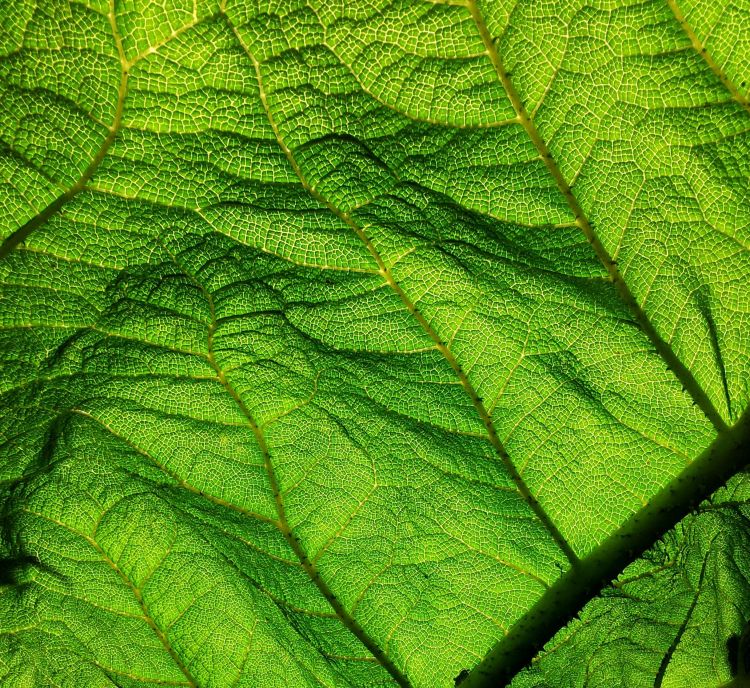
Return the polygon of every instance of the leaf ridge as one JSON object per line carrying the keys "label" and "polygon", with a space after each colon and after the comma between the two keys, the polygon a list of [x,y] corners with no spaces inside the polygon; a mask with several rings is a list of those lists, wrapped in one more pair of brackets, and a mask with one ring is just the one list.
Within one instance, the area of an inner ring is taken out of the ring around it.
{"label": "leaf ridge", "polygon": [[619,270],[616,262],[610,255],[595,232],[586,214],[554,159],[548,146],[541,136],[515,88],[505,67],[476,0],[467,0],[467,6],[485,45],[489,57],[515,111],[519,122],[528,135],[575,217],[575,224],[579,227],[605,269],[618,295],[627,307],[646,336],[686,391],[719,433],[727,432],[730,428],[686,365],[679,359],[670,345],[657,331],[647,314],[638,304]]}
{"label": "leaf ridge", "polygon": [[210,322],[208,329],[208,338],[207,361],[216,373],[219,382],[235,403],[247,421],[262,455],[265,469],[273,495],[275,508],[278,516],[277,526],[298,559],[304,571],[333,609],[337,616],[345,626],[372,654],[402,688],[411,688],[411,684],[407,678],[345,608],[319,573],[315,562],[311,560],[289,524],[280,488],[271,459],[270,450],[263,431],[215,358],[213,342],[215,333],[218,328],[214,299],[206,287],[167,249],[174,261],[200,291],[206,300],[209,308]]}
{"label": "leaf ridge", "polygon": [[712,71],[718,78],[734,100],[742,106],[746,112],[750,113],[750,100],[739,92],[739,90],[713,58],[686,19],[676,0],[666,0],[666,2],[680,26],[689,39],[693,48],[706,63]]}
{"label": "leaf ridge", "polygon": [[72,532],[81,537],[101,556],[103,560],[118,576],[131,591],[143,613],[143,619],[153,631],[178,668],[185,677],[192,688],[200,688],[198,683],[172,646],[164,631],[158,626],[150,614],[142,596],[142,592],[107,554],[94,538],[72,528],[66,524],[46,515],[26,510],[30,514],[53,523]]}
{"label": "leaf ridge", "polygon": [[66,204],[86,188],[88,182],[99,167],[120,131],[127,92],[130,63],[126,60],[120,34],[116,24],[115,7],[115,0],[110,0],[110,8],[107,15],[117,49],[121,64],[121,80],[119,85],[114,117],[108,133],[97,152],[76,183],[18,229],[8,236],[0,246],[0,261],[7,256],[35,230],[44,224]]}
{"label": "leaf ridge", "polygon": [[302,171],[293,153],[283,140],[268,103],[258,61],[250,52],[234,26],[230,23],[232,30],[242,48],[254,65],[258,81],[260,97],[270,124],[278,143],[306,191],[350,227],[364,244],[378,267],[378,273],[384,278],[384,284],[393,290],[424,331],[435,343],[435,348],[441,353],[455,373],[487,430],[490,442],[512,479],[519,494],[529,506],[551,536],[554,542],[574,567],[580,562],[578,557],[555,524],[528,487],[516,468],[500,440],[491,416],[463,369],[447,345],[403,290],[361,226],[354,220],[350,214],[342,210],[313,188]]}
{"label": "leaf ridge", "polygon": [[129,439],[116,431],[94,415],[81,409],[73,409],[72,413],[93,421],[101,426],[111,435],[124,443],[137,453],[152,463],[167,476],[175,480],[179,487],[202,497],[208,501],[246,516],[268,523],[278,528],[278,523],[274,520],[265,515],[248,510],[202,491],[183,479],[177,474],[155,459],[152,455]]}
{"label": "leaf ridge", "polygon": [[[135,64],[189,30],[203,23],[215,19],[220,13],[213,14],[199,18],[195,15],[192,21],[176,29],[165,38],[128,60],[126,56],[116,21],[115,0],[110,0],[110,7],[107,15],[111,28],[121,65],[121,81],[119,85],[114,117],[111,125],[105,125],[109,130],[99,149],[76,183],[23,225],[8,236],[0,245],[0,261],[7,256],[35,230],[43,225],[77,195],[86,190],[99,190],[94,187],[89,186],[89,182],[112,146],[121,128],[125,100],[127,96],[129,71]],[[106,191],[111,195],[119,195]]]}

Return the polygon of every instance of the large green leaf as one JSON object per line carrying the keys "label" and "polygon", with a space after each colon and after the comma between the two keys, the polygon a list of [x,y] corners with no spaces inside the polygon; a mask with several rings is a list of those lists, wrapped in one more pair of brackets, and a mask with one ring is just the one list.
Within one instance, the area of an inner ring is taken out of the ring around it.
{"label": "large green leaf", "polygon": [[[747,0],[574,2],[287,0],[273,1],[25,0],[0,7],[0,216],[1,496],[0,681],[3,686],[257,686],[448,687],[476,666],[462,687],[507,682],[601,587],[746,462],[750,386],[750,105],[748,101],[750,10]],[[668,574],[641,577],[597,599],[569,629],[571,655],[548,648],[518,685],[578,686],[584,678],[564,667],[596,664],[602,634],[578,630],[629,594],[647,601],[617,616],[618,629],[655,620],[680,631],[634,637],[616,655],[648,667],[622,685],[638,686],[695,676],[707,686],[733,679],[730,657],[717,652],[747,624],[750,561],[732,550],[749,539],[743,490],[727,516],[703,515],[681,525],[662,547],[681,554],[682,587],[670,598]],[[595,680],[614,686],[620,670],[612,660]],[[654,564],[654,552],[632,565],[638,576]],[[691,619],[701,617],[709,631],[690,635]],[[703,590],[728,596],[714,605]],[[683,652],[683,637],[701,648]]]}

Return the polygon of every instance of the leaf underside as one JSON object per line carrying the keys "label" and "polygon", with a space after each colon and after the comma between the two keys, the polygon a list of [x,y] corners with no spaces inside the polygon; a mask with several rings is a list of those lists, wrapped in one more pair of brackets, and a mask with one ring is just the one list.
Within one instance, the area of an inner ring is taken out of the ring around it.
{"label": "leaf underside", "polygon": [[[551,686],[714,686],[739,680],[738,641],[750,619],[749,478],[742,472],[641,557],[640,553],[746,463],[750,389],[750,5],[747,0],[567,2],[306,0],[176,0],[25,0],[0,7],[0,492],[0,682],[4,686],[386,687],[449,688],[469,671],[461,686]],[[528,670],[516,673],[556,633]],[[598,590],[629,563],[614,587]]]}

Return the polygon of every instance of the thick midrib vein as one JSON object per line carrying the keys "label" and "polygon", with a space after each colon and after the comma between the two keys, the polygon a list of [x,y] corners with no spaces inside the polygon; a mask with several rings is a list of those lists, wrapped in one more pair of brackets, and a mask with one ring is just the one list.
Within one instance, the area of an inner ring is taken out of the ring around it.
{"label": "thick midrib vein", "polygon": [[411,688],[411,684],[407,678],[395,665],[379,646],[345,608],[319,573],[316,563],[309,558],[299,539],[294,533],[289,523],[279,484],[271,458],[271,454],[264,433],[240,395],[227,378],[223,369],[216,360],[214,350],[214,337],[219,324],[212,295],[197,278],[178,261],[177,257],[173,255],[173,259],[203,295],[208,305],[210,314],[210,323],[208,328],[207,361],[215,372],[220,384],[235,403],[245,418],[263,457],[264,467],[272,492],[278,520],[276,524],[300,563],[304,571],[330,605],[336,615],[344,625],[372,654],[376,659],[402,688]]}
{"label": "thick midrib vein", "polygon": [[23,225],[6,238],[0,246],[0,261],[4,258],[20,244],[36,229],[44,224],[66,204],[85,189],[86,185],[93,175],[103,160],[118,134],[121,125],[127,88],[130,64],[125,57],[121,39],[116,23],[114,8],[114,0],[110,0],[110,10],[108,16],[121,65],[121,80],[119,85],[114,117],[108,133],[94,157],[79,178],[71,187]]}
{"label": "thick midrib vein", "polygon": [[686,391],[720,434],[729,430],[728,426],[692,373],[677,356],[668,342],[661,337],[645,312],[639,305],[623,278],[616,264],[594,231],[584,211],[527,111],[506,70],[476,0],[467,0],[467,7],[476,25],[489,57],[515,111],[519,122],[532,142],[575,217],[575,221],[592,247],[597,257],[606,270],[619,296],[651,343]]}
{"label": "thick midrib vein", "polygon": [[507,635],[500,639],[460,685],[464,688],[498,688],[507,684],[544,646],[562,628],[606,585],[619,575],[626,566],[639,557],[661,537],[687,515],[698,504],[707,498],[730,477],[747,466],[750,453],[750,408],[728,432],[719,434],[713,443],[682,472],[655,494],[644,508],[634,513],[618,528],[584,558],[578,570],[571,570],[563,574],[513,626]]}
{"label": "thick midrib vein", "polygon": [[271,127],[278,142],[290,164],[305,190],[351,228],[366,247],[378,267],[378,272],[388,285],[397,295],[411,315],[435,344],[436,349],[442,354],[458,378],[487,431],[490,442],[512,479],[518,492],[548,532],[556,544],[574,567],[579,563],[579,559],[567,541],[531,491],[516,468],[500,440],[491,416],[470,380],[448,346],[395,280],[391,271],[363,229],[350,214],[342,210],[313,187],[302,171],[293,153],[283,140],[268,103],[260,69],[260,64],[248,49],[236,29],[232,27],[238,41],[254,65],[257,77],[260,97]]}
{"label": "thick midrib vein", "polygon": [[686,19],[682,11],[675,0],[666,0],[667,4],[684,32],[690,40],[692,46],[713,72],[719,79],[734,100],[738,103],[750,114],[750,102],[747,97],[742,95],[737,87],[729,78],[725,72],[716,62],[708,51],[703,43],[689,24]]}

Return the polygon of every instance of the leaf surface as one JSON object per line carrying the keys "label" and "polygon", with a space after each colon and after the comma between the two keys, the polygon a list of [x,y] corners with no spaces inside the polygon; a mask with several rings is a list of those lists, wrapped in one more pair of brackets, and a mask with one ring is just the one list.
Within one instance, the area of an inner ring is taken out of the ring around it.
{"label": "leaf surface", "polygon": [[[602,585],[608,559],[626,563],[741,463],[749,367],[750,116],[745,85],[749,8],[734,2],[720,23],[707,3],[571,3],[351,2],[69,2],[40,0],[3,7],[0,46],[0,164],[3,170],[0,327],[2,422],[3,558],[10,578],[0,594],[0,678],[8,686],[451,686],[458,673],[522,637],[528,654],[557,630],[524,631],[537,609],[562,623],[578,609],[553,602],[583,580]],[[711,638],[742,630],[740,614]],[[684,478],[706,486],[688,496]]]}

